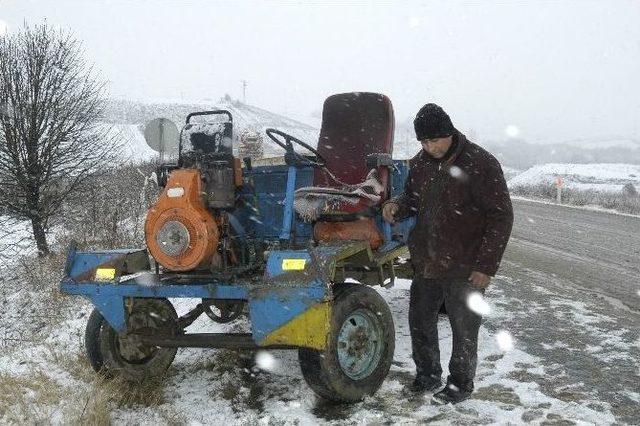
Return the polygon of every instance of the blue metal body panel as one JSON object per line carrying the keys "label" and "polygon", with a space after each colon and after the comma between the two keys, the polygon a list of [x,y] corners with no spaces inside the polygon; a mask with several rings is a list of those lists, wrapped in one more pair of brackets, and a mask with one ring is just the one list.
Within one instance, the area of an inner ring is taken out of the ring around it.
{"label": "blue metal body panel", "polygon": [[297,170],[295,166],[288,166],[287,182],[284,203],[284,208],[282,230],[279,237],[282,240],[290,240],[292,223],[294,216],[294,212],[293,208],[294,204],[294,196],[296,181]]}
{"label": "blue metal body panel", "polygon": [[301,282],[294,286],[282,286],[262,289],[251,298],[249,304],[250,317],[252,326],[253,339],[258,343],[271,333],[286,324],[306,311],[319,302],[326,300],[327,289],[318,279],[307,282]]}
{"label": "blue metal body panel", "polygon": [[[247,236],[268,240],[278,240],[284,233],[283,227],[286,205],[286,194],[287,188],[291,181],[289,173],[289,167],[285,165],[256,167],[251,171],[245,171],[246,176],[252,181],[255,194],[248,189],[244,189],[241,195],[245,205],[235,210],[233,214],[244,227]],[[409,233],[415,222],[415,218],[410,218],[388,226],[379,215],[375,220],[382,231],[386,243],[389,239],[406,243]],[[394,160],[391,176],[391,195],[396,196],[402,193],[409,171],[409,160]],[[312,236],[313,230],[311,224],[296,219],[292,213],[293,222],[291,226],[297,242],[304,245]],[[295,169],[295,189],[313,185],[313,167],[306,166]]]}
{"label": "blue metal body panel", "polygon": [[[310,253],[306,250],[284,250],[270,252],[266,262],[265,281],[268,285],[262,286],[252,292],[249,303],[253,337],[256,342],[263,340],[266,336],[300,315],[316,304],[327,299],[328,295],[328,285],[320,279]],[[298,265],[295,271],[285,270],[285,262],[293,259],[304,261],[304,265]]]}
{"label": "blue metal body panel", "polygon": [[124,298],[201,298],[243,300],[249,300],[249,291],[247,285],[229,284],[219,284],[192,282],[187,285],[168,282],[156,283],[151,283],[147,280],[138,278],[115,283],[110,283],[91,281],[86,281],[78,283],[71,280],[63,280],[59,288],[64,293],[83,296],[89,299],[100,312],[108,323],[118,332],[126,332],[126,325],[124,303]]}
{"label": "blue metal body panel", "polygon": [[283,261],[286,259],[303,259],[309,263],[311,260],[311,254],[306,250],[282,250],[270,252],[266,262],[265,279],[273,278],[287,272],[287,271],[283,269]]}
{"label": "blue metal body panel", "polygon": [[140,251],[140,249],[124,249],[120,250],[112,250],[96,252],[74,252],[74,259],[72,263],[68,265],[68,270],[66,271],[69,277],[82,277],[93,273],[98,266],[112,263],[122,258],[126,255]]}
{"label": "blue metal body panel", "polygon": [[[289,167],[285,165],[255,167],[250,171],[244,171],[246,179],[253,184],[242,189],[240,196],[244,205],[233,211],[233,215],[241,222],[248,236],[263,240],[278,240],[282,232],[288,176]],[[291,225],[297,243],[304,246],[312,236],[312,225],[296,219]],[[313,168],[309,166],[297,168],[295,172],[295,183],[294,190],[302,187],[311,186],[313,181]]]}
{"label": "blue metal body panel", "polygon": [[108,284],[92,281],[79,283],[65,282],[61,283],[61,290],[66,293],[84,296],[91,298],[95,295],[107,297],[160,298],[192,298],[234,299],[249,300],[249,287],[245,284],[205,284],[197,282],[186,284],[178,284],[167,282],[160,284],[150,285],[127,281],[116,284]]}

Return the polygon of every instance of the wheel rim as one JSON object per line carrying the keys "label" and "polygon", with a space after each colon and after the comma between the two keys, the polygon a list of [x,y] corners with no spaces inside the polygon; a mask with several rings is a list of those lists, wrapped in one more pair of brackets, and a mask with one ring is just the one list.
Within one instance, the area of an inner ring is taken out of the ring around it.
{"label": "wheel rim", "polygon": [[365,309],[358,309],[350,314],[345,320],[342,325],[339,332],[337,342],[337,352],[339,364],[344,373],[350,378],[354,380],[359,380],[368,377],[375,369],[378,365],[382,357],[383,347],[383,335],[379,320],[375,314]]}

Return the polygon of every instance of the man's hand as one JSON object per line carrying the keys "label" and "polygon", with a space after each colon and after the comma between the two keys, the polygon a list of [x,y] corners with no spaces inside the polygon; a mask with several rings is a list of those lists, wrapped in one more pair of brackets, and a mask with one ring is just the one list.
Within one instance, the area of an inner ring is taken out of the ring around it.
{"label": "man's hand", "polygon": [[395,222],[395,218],[394,217],[397,212],[399,208],[398,204],[390,202],[385,204],[382,211],[382,215],[384,219],[385,220],[390,223],[394,223]]}
{"label": "man's hand", "polygon": [[468,280],[476,287],[483,289],[484,289],[489,285],[491,278],[491,277],[481,272],[476,271],[472,271],[472,272]]}

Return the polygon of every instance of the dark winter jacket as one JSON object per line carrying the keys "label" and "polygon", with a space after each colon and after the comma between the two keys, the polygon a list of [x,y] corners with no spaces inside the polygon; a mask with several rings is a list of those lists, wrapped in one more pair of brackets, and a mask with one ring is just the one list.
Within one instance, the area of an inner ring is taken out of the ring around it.
{"label": "dark winter jacket", "polygon": [[399,205],[396,219],[417,215],[416,224],[409,237],[409,249],[416,274],[420,273],[427,278],[464,278],[469,276],[471,271],[478,271],[491,276],[496,274],[512,228],[513,214],[511,202],[500,164],[492,155],[457,132],[450,150],[442,160],[435,159],[422,150],[410,161],[410,170],[403,194],[391,200]]}

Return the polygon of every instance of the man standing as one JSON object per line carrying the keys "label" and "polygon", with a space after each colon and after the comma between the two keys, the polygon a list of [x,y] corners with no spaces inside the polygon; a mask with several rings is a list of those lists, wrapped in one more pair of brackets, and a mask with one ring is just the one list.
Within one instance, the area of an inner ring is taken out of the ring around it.
{"label": "man standing", "polygon": [[442,386],[440,358],[437,323],[439,311],[443,303],[449,317],[453,335],[453,347],[446,387],[432,397],[436,403],[457,403],[470,397],[474,387],[473,383],[477,362],[477,342],[481,316],[468,308],[468,297],[475,293],[483,293],[497,270],[511,231],[513,220],[512,206],[500,164],[491,154],[470,141],[454,127],[448,115],[436,104],[426,104],[418,113],[414,121],[416,136],[423,148],[410,162],[409,175],[403,193],[383,205],[383,216],[388,222],[414,215],[418,216],[416,224],[409,237],[408,243],[414,274],[410,292],[409,320],[412,340],[412,349],[417,375],[410,389],[417,392],[434,391]]}

